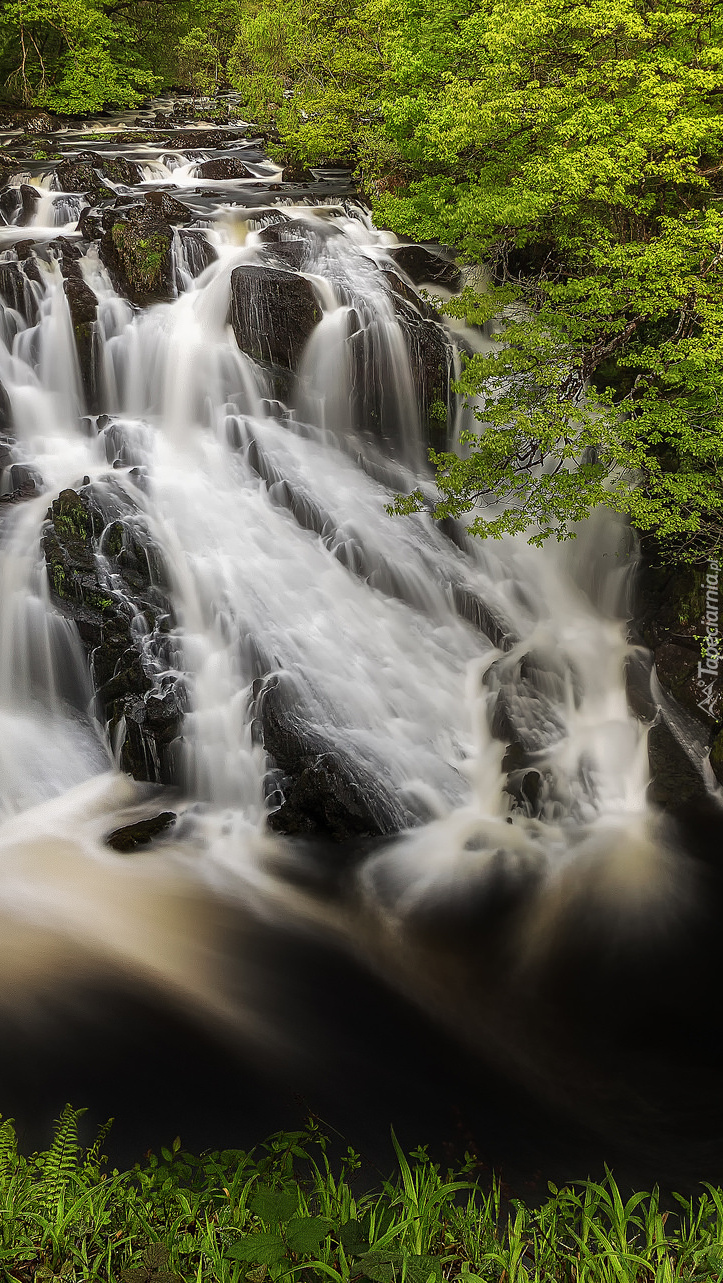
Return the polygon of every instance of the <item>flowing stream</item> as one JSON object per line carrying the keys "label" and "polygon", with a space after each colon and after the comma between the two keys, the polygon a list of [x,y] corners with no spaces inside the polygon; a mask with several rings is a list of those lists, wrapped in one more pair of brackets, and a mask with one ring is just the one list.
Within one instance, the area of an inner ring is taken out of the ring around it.
{"label": "flowing stream", "polygon": [[[549,963],[572,923],[583,924],[590,952],[614,936],[619,948],[653,923],[662,937],[695,897],[657,817],[646,809],[646,727],[629,712],[625,690],[626,622],[634,560],[626,532],[601,512],[569,543],[538,550],[519,538],[484,544],[427,516],[391,517],[386,508],[399,489],[430,488],[414,365],[389,280],[396,241],[338,181],[286,186],[252,137],[234,137],[222,154],[249,158],[247,178],[202,179],[197,170],[216,150],[160,143],[103,145],[102,131],[143,129],[143,115],[92,124],[95,150],[141,164],[140,183],[111,185],[121,197],[166,191],[187,202],[211,255],[174,233],[174,299],[138,308],[119,295],[97,249],[77,228],[88,198],[59,190],[52,166],[32,164],[24,181],[39,192],[30,223],[11,215],[0,229],[0,266],[61,237],[79,250],[79,272],[98,300],[94,340],[94,405],[88,406],[58,253],[39,254],[30,319],[6,296],[0,312],[0,379],[9,404],[2,491],[0,565],[0,1002],[15,1020],[41,1009],[49,994],[101,974],[126,974],[271,1055],[293,1055],[294,1034],[270,1011],[263,964],[225,935],[219,918],[236,914],[259,930],[292,927],[347,954],[556,1105],[577,1108],[595,1051],[580,1070],[574,1036],[546,1031],[546,994],[563,962]],[[123,725],[108,729],[99,716],[79,629],[51,591],[42,543],[50,503],[64,491],[84,487],[135,514],[165,566],[172,625],[153,654],[159,691],[182,682],[186,707],[168,784],[135,782],[120,767]],[[258,689],[271,675],[296,720],[397,817],[379,835],[334,842],[314,834],[287,835],[267,826],[286,785],[258,739]],[[301,276],[310,283],[320,316],[290,385],[281,388],[269,366],[240,349],[229,321],[232,270],[271,263],[265,231],[282,213],[285,239],[305,247]],[[123,855],[104,844],[107,833],[170,807],[175,827],[150,848]],[[63,157],[83,150],[82,132],[53,137]],[[415,306],[413,284],[402,274],[408,309]]]}

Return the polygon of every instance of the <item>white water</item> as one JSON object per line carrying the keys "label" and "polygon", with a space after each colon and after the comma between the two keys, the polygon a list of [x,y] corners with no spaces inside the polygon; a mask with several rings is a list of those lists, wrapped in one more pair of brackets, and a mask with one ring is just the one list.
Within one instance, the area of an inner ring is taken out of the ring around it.
{"label": "white water", "polygon": [[[365,377],[379,384],[399,475],[412,486],[424,455],[406,346],[380,268],[390,241],[361,210],[283,206],[316,250],[308,275],[325,314],[303,357],[295,410],[278,404],[263,370],[239,350],[227,321],[231,269],[242,263],[268,262],[252,218],[224,206],[208,235],[219,257],[195,282],[181,270],[183,291],[175,302],[137,312],[116,295],[94,248],[85,253],[81,270],[98,297],[102,412],[113,417],[100,432],[88,427],[60,270],[44,263],[39,322],[32,327],[5,308],[0,377],[12,404],[15,460],[33,464],[42,478],[40,496],[4,510],[0,559],[0,907],[10,921],[31,921],[75,955],[101,956],[226,1012],[207,936],[188,906],[208,888],[266,914],[294,915],[354,934],[414,991],[414,968],[394,957],[408,917],[451,885],[477,884],[487,867],[540,871],[551,894],[575,867],[606,866],[610,884],[652,886],[657,865],[645,811],[647,764],[644,729],[628,712],[624,687],[624,580],[629,564],[620,532],[600,513],[571,547],[534,549],[520,539],[459,550],[427,516],[394,520],[384,511],[397,485],[375,480],[390,444],[354,437],[348,319],[352,312],[364,332]],[[105,733],[88,714],[91,696],[81,644],[51,603],[39,540],[49,501],[85,477],[122,486],[145,513],[172,576],[177,667],[186,673],[192,702],[183,731],[187,789],[176,837],[155,855],[115,856],[101,841],[145,795],[117,771]],[[251,732],[251,689],[259,653],[285,684],[303,721],[382,781],[422,823],[360,862],[349,904],[332,908],[287,885],[283,867],[297,858],[293,844],[265,830],[264,755]],[[549,733],[536,741],[540,705],[518,681],[513,716],[530,731],[543,781],[538,814],[513,809],[501,764],[506,745],[488,729],[496,682],[483,680],[490,666],[502,660],[509,670],[531,650],[553,658],[545,708]],[[43,188],[32,228],[2,228],[4,253],[21,237],[73,233],[66,196]],[[504,654],[454,610],[453,587],[484,601],[519,640]],[[146,182],[198,187],[194,161],[166,152],[146,164]],[[288,507],[289,492],[326,514],[322,534],[301,527]],[[153,917],[153,946],[144,936],[143,913]],[[138,466],[148,471],[144,490],[135,481]],[[252,464],[262,452],[266,481]],[[584,586],[603,582],[592,601]],[[207,192],[232,186],[205,182]]]}

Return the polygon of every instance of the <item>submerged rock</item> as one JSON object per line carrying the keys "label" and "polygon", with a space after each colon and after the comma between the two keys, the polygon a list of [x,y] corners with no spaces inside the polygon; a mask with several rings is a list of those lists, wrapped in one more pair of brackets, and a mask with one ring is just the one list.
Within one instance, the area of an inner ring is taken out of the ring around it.
{"label": "submerged rock", "polygon": [[288,270],[262,266],[244,265],[234,269],[231,276],[231,295],[230,320],[239,348],[254,358],[288,369],[296,369],[304,347],[322,315],[320,306],[310,282]]}
{"label": "submerged rock", "polygon": [[272,763],[269,824],[275,831],[291,835],[309,834],[341,841],[361,836],[376,837],[395,833],[416,822],[370,767],[350,757],[299,713],[293,685],[278,675],[263,682],[256,699],[256,731]]}
{"label": "submerged rock", "polygon": [[168,834],[175,824],[177,817],[174,812],[166,811],[148,819],[135,822],[121,827],[108,834],[105,839],[106,845],[119,852],[124,853],[149,846],[157,837]]}
{"label": "submerged rock", "polygon": [[184,708],[184,693],[177,675],[169,670],[173,656],[168,633],[175,623],[165,588],[167,580],[164,564],[148,533],[145,522],[126,492],[111,481],[63,491],[51,506],[43,535],[43,548],[51,595],[57,607],[75,623],[90,660],[98,714],[112,737],[118,740],[120,766],[138,780],[172,782],[174,771],[173,743],[179,736]]}

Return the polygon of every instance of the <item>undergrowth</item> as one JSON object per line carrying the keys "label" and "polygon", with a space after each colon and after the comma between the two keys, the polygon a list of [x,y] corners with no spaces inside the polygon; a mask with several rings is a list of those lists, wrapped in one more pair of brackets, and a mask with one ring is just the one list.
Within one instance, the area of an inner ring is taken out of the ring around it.
{"label": "undergrowth", "polygon": [[81,1113],[67,1105],[59,1119],[50,1148],[25,1158],[19,1151],[12,1120],[0,1121],[0,1269],[4,1280],[22,1283],[70,1283],[80,1279],[107,1283],[238,1283],[242,1280],[332,1280],[338,1283],[440,1283],[445,1280],[492,1283],[644,1283],[723,1283],[723,1192],[708,1185],[696,1199],[677,1198],[677,1211],[662,1211],[656,1191],[624,1198],[610,1172],[602,1184],[589,1181],[560,1189],[550,1186],[547,1202],[533,1209],[516,1200],[503,1206],[498,1185],[484,1192],[472,1177],[472,1159],[460,1172],[442,1171],[422,1149],[406,1156],[394,1137],[397,1173],[370,1191],[358,1155],[350,1148],[343,1159],[330,1161],[326,1139],[313,1119],[303,1131],[279,1133],[251,1152],[232,1149],[195,1156],[183,1151],[179,1138],[129,1171],[108,1170],[102,1151],[109,1121],[88,1149],[80,1145],[78,1130]]}

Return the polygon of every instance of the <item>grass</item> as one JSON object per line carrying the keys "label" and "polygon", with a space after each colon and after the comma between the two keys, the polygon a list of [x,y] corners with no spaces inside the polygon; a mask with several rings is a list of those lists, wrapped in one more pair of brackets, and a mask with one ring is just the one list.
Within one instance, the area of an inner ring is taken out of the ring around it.
{"label": "grass", "polygon": [[252,1152],[229,1150],[194,1156],[183,1150],[179,1139],[127,1172],[108,1171],[102,1150],[108,1123],[87,1150],[78,1143],[78,1123],[82,1112],[65,1106],[48,1151],[21,1156],[11,1119],[0,1122],[0,1268],[4,1279],[27,1283],[71,1283],[78,1279],[126,1283],[234,1283],[273,1280],[330,1280],[334,1283],[441,1283],[444,1279],[491,1283],[643,1283],[719,1283],[723,1278],[723,1192],[708,1185],[696,1199],[678,1198],[676,1212],[661,1211],[656,1191],[623,1198],[610,1172],[603,1183],[586,1182],[551,1191],[543,1205],[533,1209],[516,1200],[503,1208],[498,1185],[484,1192],[473,1178],[473,1159],[460,1172],[442,1172],[422,1149],[406,1156],[393,1136],[398,1171],[370,1190],[354,1150],[332,1164],[325,1137],[313,1119],[303,1131],[276,1134]]}

